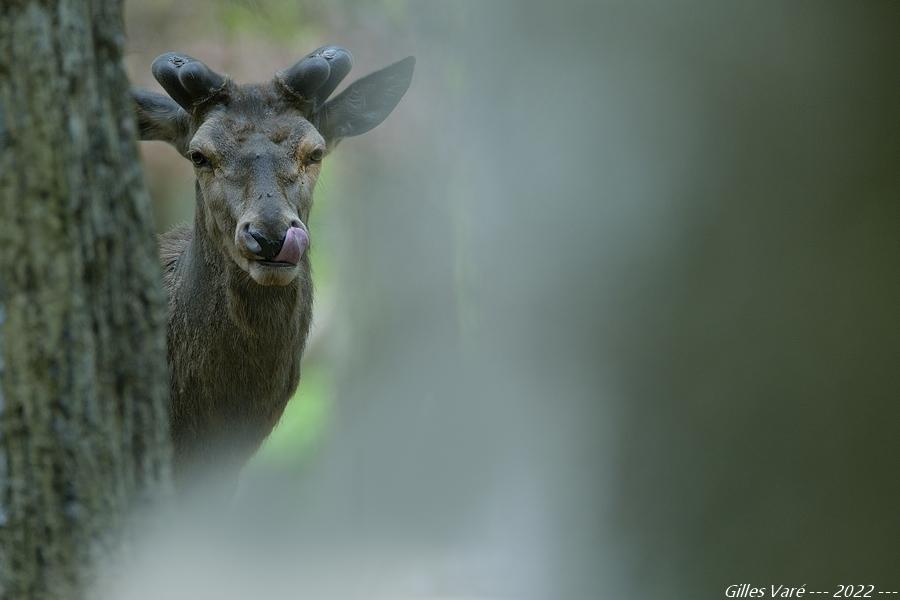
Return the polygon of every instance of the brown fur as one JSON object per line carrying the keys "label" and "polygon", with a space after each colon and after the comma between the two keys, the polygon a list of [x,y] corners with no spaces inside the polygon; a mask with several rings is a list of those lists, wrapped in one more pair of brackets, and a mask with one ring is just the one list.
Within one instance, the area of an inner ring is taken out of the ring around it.
{"label": "brown fur", "polygon": [[[171,426],[177,478],[196,478],[197,469],[238,470],[273,429],[299,382],[301,358],[311,319],[312,291],[308,253],[304,254],[290,282],[269,283],[282,274],[250,277],[256,267],[252,255],[235,241],[242,222],[248,222],[277,236],[287,229],[292,218],[305,222],[311,209],[312,193],[320,165],[306,162],[302,149],[324,143],[319,134],[295,109],[287,105],[267,86],[232,86],[228,103],[193,117],[188,152],[200,147],[210,158],[211,166],[197,169],[195,225],[178,227],[160,237],[160,255],[169,302],[168,357],[171,380]],[[282,135],[287,127],[293,135]],[[265,106],[275,109],[266,114]]]}

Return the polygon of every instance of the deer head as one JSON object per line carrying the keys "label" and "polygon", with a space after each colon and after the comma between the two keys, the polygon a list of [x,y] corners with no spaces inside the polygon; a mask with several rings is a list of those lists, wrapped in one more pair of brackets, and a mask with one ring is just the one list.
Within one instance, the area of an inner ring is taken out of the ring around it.
{"label": "deer head", "polygon": [[351,54],[341,47],[321,47],[263,84],[238,85],[186,54],[166,53],[153,61],[152,72],[169,96],[139,90],[133,91],[141,139],[167,141],[192,162],[196,170],[198,206],[194,237],[245,271],[258,285],[289,285],[307,263],[305,252],[310,240],[307,225],[313,191],[324,158],[343,138],[363,134],[382,122],[396,106],[410,85],[415,60],[412,56],[354,82],[332,100],[327,99],[351,69]]}

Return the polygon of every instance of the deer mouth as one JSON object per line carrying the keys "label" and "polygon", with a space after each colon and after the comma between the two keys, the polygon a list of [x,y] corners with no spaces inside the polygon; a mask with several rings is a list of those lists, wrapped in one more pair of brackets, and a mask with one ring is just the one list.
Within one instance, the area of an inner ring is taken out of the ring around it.
{"label": "deer mouth", "polygon": [[238,239],[238,243],[242,244],[243,252],[241,257],[245,269],[256,283],[265,286],[282,286],[290,284],[300,272],[301,263],[309,245],[309,237],[304,225],[289,227],[281,241],[274,243],[246,227]]}
{"label": "deer mouth", "polygon": [[296,267],[298,263],[283,261],[257,260],[256,263],[265,267],[274,268],[291,268]]}
{"label": "deer mouth", "polygon": [[284,261],[264,260],[249,260],[247,271],[252,279],[258,284],[264,286],[285,286],[294,282],[301,271],[299,264]]}

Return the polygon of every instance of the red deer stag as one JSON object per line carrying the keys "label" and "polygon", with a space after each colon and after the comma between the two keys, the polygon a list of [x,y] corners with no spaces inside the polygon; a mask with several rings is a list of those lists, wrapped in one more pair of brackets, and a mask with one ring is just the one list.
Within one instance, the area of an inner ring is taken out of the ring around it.
{"label": "red deer stag", "polygon": [[300,379],[300,361],[311,320],[312,292],[308,254],[308,222],[313,192],[323,159],[343,138],[363,134],[382,122],[396,106],[410,85],[415,58],[409,57],[356,81],[333,99],[327,99],[351,69],[351,54],[341,47],[322,47],[262,84],[239,85],[185,54],[167,53],[154,60],[151,71],[170,97],[141,90],[133,91],[141,139],[167,141],[195,165],[196,177],[196,204],[194,225],[177,227],[160,237],[160,252],[169,307],[167,338],[171,396],[170,414],[177,482],[184,483],[186,471],[214,464],[238,471],[275,426]]}

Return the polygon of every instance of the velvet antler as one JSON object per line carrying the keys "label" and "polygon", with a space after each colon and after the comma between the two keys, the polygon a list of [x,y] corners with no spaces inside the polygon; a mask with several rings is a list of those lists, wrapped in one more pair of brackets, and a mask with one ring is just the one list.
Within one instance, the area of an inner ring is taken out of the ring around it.
{"label": "velvet antler", "polygon": [[286,92],[308,105],[310,112],[318,109],[346,76],[352,67],[352,57],[349,51],[337,46],[324,46],[312,52],[289,68],[276,73],[276,80]]}
{"label": "velvet antler", "polygon": [[194,108],[208,101],[223,91],[228,81],[226,77],[214,72],[202,62],[185,54],[171,52],[159,56],[152,63],[151,70],[154,76],[170,96],[174,100],[183,108],[189,112]]}

